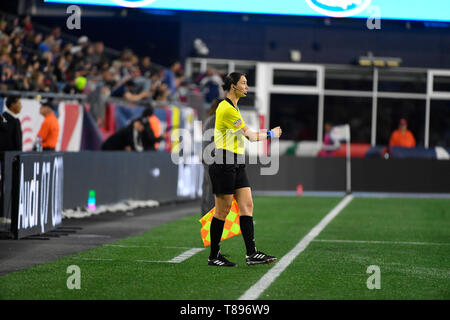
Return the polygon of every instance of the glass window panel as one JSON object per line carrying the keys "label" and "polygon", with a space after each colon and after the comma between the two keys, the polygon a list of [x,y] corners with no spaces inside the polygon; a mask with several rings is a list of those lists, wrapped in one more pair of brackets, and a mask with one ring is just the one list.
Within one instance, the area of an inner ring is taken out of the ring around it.
{"label": "glass window panel", "polygon": [[325,89],[336,90],[348,90],[369,91],[373,91],[373,73],[372,69],[364,68],[353,68],[349,67],[344,69],[338,68],[327,68],[325,71]]}
{"label": "glass window panel", "polygon": [[378,91],[383,92],[398,92],[421,93],[426,93],[427,87],[427,72],[406,72],[397,70],[389,69],[379,69],[379,76]]}
{"label": "glass window panel", "polygon": [[228,67],[228,63],[214,63],[208,62],[207,64],[207,68],[211,68],[225,75],[229,73]]}
{"label": "glass window panel", "polygon": [[433,87],[433,91],[438,92],[450,92],[450,75],[448,76],[434,76]]}
{"label": "glass window panel", "polygon": [[201,72],[201,63],[199,62],[193,62],[191,65],[191,79],[192,81],[196,81],[196,80],[199,76]]}
{"label": "glass window panel", "polygon": [[450,101],[440,100],[432,100],[430,107],[430,131],[429,146],[432,147],[439,146],[443,147],[450,148]]}
{"label": "glass window panel", "polygon": [[280,139],[289,140],[298,140],[313,141],[317,140],[318,103],[318,96],[314,95],[277,94],[271,94],[270,99],[270,128],[281,126],[283,133]]}
{"label": "glass window panel", "polygon": [[313,70],[293,70],[273,69],[273,85],[287,85],[308,86],[317,86],[317,71]]}
{"label": "glass window panel", "polygon": [[372,103],[372,98],[350,97],[330,96],[326,96],[324,102],[324,123],[329,123],[332,125],[349,124],[351,129],[351,142],[366,143],[370,143],[371,139],[371,125]]}
{"label": "glass window panel", "polygon": [[378,100],[377,117],[377,136],[376,141],[378,145],[388,145],[390,137],[393,131],[397,129],[400,118],[405,118],[408,124],[408,128],[414,135],[416,142],[416,146],[424,146],[425,114],[425,100],[409,99],[394,99],[380,98]]}

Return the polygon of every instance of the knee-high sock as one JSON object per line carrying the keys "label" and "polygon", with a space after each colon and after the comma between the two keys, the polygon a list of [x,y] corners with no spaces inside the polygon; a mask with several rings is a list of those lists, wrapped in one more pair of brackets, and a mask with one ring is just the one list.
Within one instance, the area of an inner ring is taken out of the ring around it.
{"label": "knee-high sock", "polygon": [[216,258],[218,254],[220,249],[219,245],[223,231],[223,229],[225,221],[223,221],[214,217],[213,217],[210,228],[211,248],[210,258]]}
{"label": "knee-high sock", "polygon": [[247,255],[250,255],[256,252],[255,242],[254,237],[254,232],[253,217],[251,216],[241,216],[240,219],[240,226],[246,247]]}

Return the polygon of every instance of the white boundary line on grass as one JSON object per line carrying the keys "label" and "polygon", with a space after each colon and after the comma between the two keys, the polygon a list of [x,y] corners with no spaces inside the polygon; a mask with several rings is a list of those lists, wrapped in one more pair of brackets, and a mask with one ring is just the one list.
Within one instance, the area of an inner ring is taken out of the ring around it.
{"label": "white boundary line on grass", "polygon": [[[136,245],[128,245],[110,244],[105,244],[104,246],[108,247],[127,248],[157,248],[159,247],[154,245],[154,246]],[[189,247],[171,246],[165,246],[160,248],[180,249],[191,249],[193,248]]]}
{"label": "white boundary line on grass", "polygon": [[[180,263],[188,259],[197,253],[202,251],[206,249],[204,248],[189,248],[189,250],[184,251],[184,252],[170,260],[163,261],[149,260],[134,260],[134,262],[145,263]],[[96,258],[73,257],[73,259],[91,261],[120,261],[118,260],[112,259]],[[122,248],[133,247],[131,248],[138,247],[138,246],[122,246],[121,245],[118,247]],[[182,247],[164,247],[167,248],[184,248]],[[144,246],[139,246],[140,247],[146,247]]]}
{"label": "white boundary line on grass", "polygon": [[314,238],[318,236],[323,229],[352,201],[354,195],[347,195],[344,199],[323,218],[293,249],[285,255],[257,282],[244,293],[238,300],[256,300],[275,280],[292,262],[309,244]]}
{"label": "white boundary line on grass", "polygon": [[331,240],[321,239],[312,240],[315,242],[339,243],[351,243],[372,244],[381,244],[402,245],[421,245],[440,246],[450,246],[450,243],[442,243],[420,242],[415,242],[393,241],[377,241],[351,240]]}
{"label": "white boundary line on grass", "polygon": [[136,262],[147,262],[151,263],[154,262],[159,263],[163,262],[170,263],[180,263],[186,260],[197,253],[202,251],[205,249],[203,248],[192,248],[188,250],[170,260],[166,261],[161,261],[141,260],[136,260]]}

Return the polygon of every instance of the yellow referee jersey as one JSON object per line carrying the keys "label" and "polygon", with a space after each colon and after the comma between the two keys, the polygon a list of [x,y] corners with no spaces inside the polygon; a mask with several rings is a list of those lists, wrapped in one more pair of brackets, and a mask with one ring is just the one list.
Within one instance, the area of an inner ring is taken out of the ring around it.
{"label": "yellow referee jersey", "polygon": [[237,154],[244,154],[244,143],[245,137],[240,130],[246,125],[237,107],[235,108],[231,100],[227,98],[221,102],[220,102],[216,111],[216,115],[214,137],[214,141],[216,149],[224,149]]}

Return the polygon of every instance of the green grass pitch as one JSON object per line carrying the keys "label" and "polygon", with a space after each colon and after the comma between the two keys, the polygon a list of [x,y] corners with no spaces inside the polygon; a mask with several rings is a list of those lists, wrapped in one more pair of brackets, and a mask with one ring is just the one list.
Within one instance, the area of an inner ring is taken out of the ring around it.
{"label": "green grass pitch", "polygon": [[[261,295],[260,299],[293,300],[316,299],[450,299],[450,199],[381,199],[355,198],[308,246]],[[199,214],[195,214],[147,231],[142,234],[21,271],[0,277],[0,299],[197,299],[201,300],[236,299],[261,278],[274,264],[248,267],[245,263],[245,247],[241,235],[224,241],[221,247],[223,253],[230,255],[230,260],[238,264],[238,268],[224,268],[207,266],[209,247],[197,253],[180,263],[154,262],[147,261],[169,261],[190,248],[203,248],[200,236]],[[319,221],[339,203],[342,198],[304,197],[255,197],[255,236],[257,248],[280,259],[296,245]],[[77,265],[81,272],[81,289],[68,290],[66,283],[69,275],[66,271],[69,265]],[[367,273],[367,268],[374,264],[380,268],[380,289],[367,289],[367,279],[372,275]]]}

